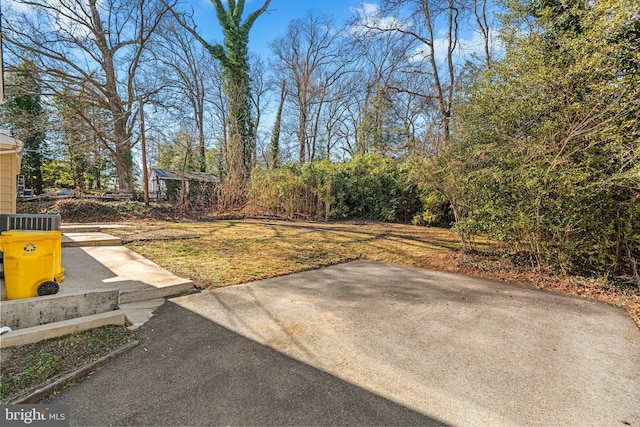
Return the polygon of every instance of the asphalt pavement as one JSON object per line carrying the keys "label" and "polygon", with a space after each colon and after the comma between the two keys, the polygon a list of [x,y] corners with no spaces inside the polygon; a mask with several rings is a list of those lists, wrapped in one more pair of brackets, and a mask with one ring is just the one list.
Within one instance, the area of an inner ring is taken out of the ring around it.
{"label": "asphalt pavement", "polygon": [[444,425],[439,422],[280,353],[231,331],[171,302],[166,302],[138,332],[141,342],[137,347],[76,384],[43,402],[69,404],[71,408],[70,423],[75,426],[174,426],[249,425],[257,426],[290,425]]}
{"label": "asphalt pavement", "polygon": [[364,261],[355,262],[181,297],[164,304],[139,332],[142,345],[47,401],[70,404],[73,425],[433,425],[603,425],[640,424],[640,330],[622,309],[598,302],[469,277]]}

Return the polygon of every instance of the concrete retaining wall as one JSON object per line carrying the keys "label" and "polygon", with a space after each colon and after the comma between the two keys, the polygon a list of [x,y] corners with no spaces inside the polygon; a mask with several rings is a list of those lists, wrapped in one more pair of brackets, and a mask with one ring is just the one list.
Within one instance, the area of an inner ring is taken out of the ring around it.
{"label": "concrete retaining wall", "polygon": [[56,322],[117,310],[118,300],[118,290],[107,291],[47,296],[17,300],[5,301],[0,302],[0,326],[8,326],[15,330]]}

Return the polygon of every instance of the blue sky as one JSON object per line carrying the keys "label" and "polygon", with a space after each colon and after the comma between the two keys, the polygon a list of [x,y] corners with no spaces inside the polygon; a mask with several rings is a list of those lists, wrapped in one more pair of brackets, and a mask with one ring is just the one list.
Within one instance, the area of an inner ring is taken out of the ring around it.
{"label": "blue sky", "polygon": [[[339,27],[354,17],[354,9],[365,9],[367,14],[376,12],[378,0],[272,0],[268,12],[257,20],[250,34],[250,50],[266,59],[270,55],[269,43],[286,33],[288,24],[292,19],[304,17],[308,11],[312,10],[317,14],[323,14],[333,17],[335,26]],[[210,0],[186,0],[186,4],[194,9],[196,22],[200,34],[209,41],[223,42],[223,37],[215,13],[215,9]],[[466,24],[462,24],[460,30],[461,39],[457,50],[457,54],[462,62],[471,52],[481,52],[481,40],[478,33],[469,30]],[[444,58],[446,43],[444,38],[435,38],[436,58]],[[245,14],[255,11],[263,5],[264,0],[246,0]],[[494,47],[498,52],[502,49],[498,43]],[[227,0],[222,0],[225,5]]]}
{"label": "blue sky", "polygon": [[[257,20],[250,34],[250,49],[265,56],[268,52],[268,44],[275,39],[285,34],[289,22],[293,19],[302,17],[310,10],[333,17],[336,26],[340,26],[352,17],[352,8],[360,7],[361,0],[272,0],[268,12]],[[222,41],[222,36],[215,14],[215,10],[210,0],[187,0],[194,9],[196,22],[201,33],[208,40]],[[262,6],[264,0],[246,0],[245,13],[251,12]],[[226,0],[222,1],[226,6]]]}

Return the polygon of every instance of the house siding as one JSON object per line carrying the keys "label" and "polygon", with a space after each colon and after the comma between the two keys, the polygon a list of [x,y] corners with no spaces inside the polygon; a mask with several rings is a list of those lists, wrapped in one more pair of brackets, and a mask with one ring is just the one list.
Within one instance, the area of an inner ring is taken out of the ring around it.
{"label": "house siding", "polygon": [[[18,154],[0,154],[0,213],[11,214],[16,213],[16,178],[19,171],[17,170],[18,158]],[[6,150],[15,149],[15,147],[4,146],[0,146],[0,150]]]}
{"label": "house siding", "polygon": [[19,173],[21,157],[16,150],[22,148],[22,143],[11,138],[5,130],[0,130],[0,213],[5,214],[16,214],[17,181],[17,176]]}

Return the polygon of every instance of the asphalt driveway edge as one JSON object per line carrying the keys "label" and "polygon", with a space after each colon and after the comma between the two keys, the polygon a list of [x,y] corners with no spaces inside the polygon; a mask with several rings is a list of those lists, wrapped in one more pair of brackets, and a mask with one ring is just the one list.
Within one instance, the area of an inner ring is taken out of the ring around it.
{"label": "asphalt driveway edge", "polygon": [[140,341],[136,340],[124,345],[106,355],[71,372],[62,376],[54,381],[39,388],[30,393],[2,403],[15,404],[34,404],[63,388],[69,384],[82,378],[105,365],[116,358],[139,345]]}

